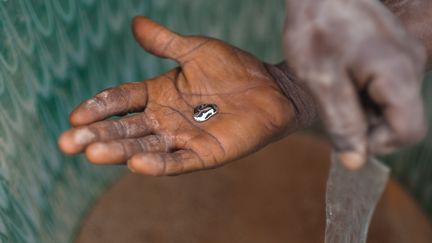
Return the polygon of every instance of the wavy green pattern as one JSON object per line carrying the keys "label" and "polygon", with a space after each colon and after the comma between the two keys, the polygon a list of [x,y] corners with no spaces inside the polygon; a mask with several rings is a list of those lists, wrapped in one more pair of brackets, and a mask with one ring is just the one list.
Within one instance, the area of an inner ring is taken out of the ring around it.
{"label": "wavy green pattern", "polygon": [[[83,157],[68,157],[61,154],[56,147],[56,138],[60,132],[68,127],[67,116],[73,106],[98,91],[123,81],[134,81],[148,78],[172,67],[172,62],[159,60],[139,50],[130,33],[129,20],[136,14],[147,15],[182,33],[208,35],[224,39],[236,45],[251,51],[265,60],[276,62],[281,60],[280,43],[280,33],[283,16],[283,0],[272,1],[250,0],[179,0],[173,1],[161,0],[0,0],[0,242],[71,242],[84,214],[91,204],[117,175],[123,171],[122,167],[98,167],[88,164]],[[425,206],[432,205],[432,165],[428,162],[432,156],[432,133],[430,133],[425,143],[387,158],[401,180]],[[425,96],[428,103],[432,105],[432,80],[425,86]]]}
{"label": "wavy green pattern", "polygon": [[123,81],[133,81],[148,78],[172,67],[173,63],[156,59],[140,50],[131,37],[129,24],[131,17],[137,14],[146,15],[164,23],[178,31],[193,34],[204,34],[225,39],[250,50],[261,50],[260,55],[268,60],[278,60],[281,23],[283,13],[281,0],[268,5],[258,0],[251,1],[153,0],[60,0],[0,0],[0,242],[26,242],[58,243],[72,241],[83,215],[92,203],[115,177],[123,171],[122,167],[98,167],[88,164],[83,157],[66,157],[57,150],[56,139],[60,132],[68,127],[67,116],[72,107],[98,91]]}

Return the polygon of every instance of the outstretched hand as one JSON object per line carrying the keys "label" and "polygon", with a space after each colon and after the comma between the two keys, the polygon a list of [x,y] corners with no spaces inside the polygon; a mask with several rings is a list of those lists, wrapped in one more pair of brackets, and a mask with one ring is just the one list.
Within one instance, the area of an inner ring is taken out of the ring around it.
{"label": "outstretched hand", "polygon": [[[129,161],[128,165],[133,171],[151,175],[170,175],[216,167],[251,153],[298,128],[292,103],[281,91],[263,63],[250,54],[218,40],[206,37],[184,36],[173,32],[145,17],[136,17],[133,22],[133,31],[136,39],[145,50],[157,56],[174,60],[181,66],[150,80],[124,84],[105,90],[79,105],[70,115],[70,122],[74,127],[62,134],[59,140],[60,149],[68,154],[85,153],[89,161],[98,164],[120,164]],[[193,109],[200,104],[216,104],[219,109],[217,114],[205,122],[196,122],[193,118]],[[114,116],[121,116],[116,119],[108,119]]]}

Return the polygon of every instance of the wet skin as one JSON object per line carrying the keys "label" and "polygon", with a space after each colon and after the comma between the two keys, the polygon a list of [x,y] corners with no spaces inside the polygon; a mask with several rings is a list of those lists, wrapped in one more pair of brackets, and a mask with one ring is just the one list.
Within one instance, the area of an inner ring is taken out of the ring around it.
{"label": "wet skin", "polygon": [[[404,145],[418,141],[425,133],[424,115],[419,93],[425,49],[406,32],[406,28],[427,46],[424,29],[415,27],[413,18],[405,17],[413,23],[404,22],[405,30],[382,6],[364,0],[360,5],[345,5],[345,9],[354,14],[340,16],[338,11],[321,15],[318,22],[311,14],[307,16],[290,14],[290,7],[309,8],[308,13],[319,12],[321,4],[312,5],[314,0],[287,2],[289,18],[285,30],[285,45],[287,65],[272,66],[264,64],[252,55],[221,41],[205,37],[183,36],[173,32],[144,17],[136,17],[133,22],[133,31],[137,40],[144,49],[157,56],[176,60],[180,67],[152,79],[123,85],[105,90],[81,104],[71,113],[70,122],[73,127],[61,135],[59,142],[61,150],[68,154],[85,153],[90,162],[98,164],[124,164],[127,160],[131,170],[144,174],[155,175],[172,175],[217,167],[251,153],[270,143],[310,124],[300,116],[309,116],[315,109],[300,110],[297,104],[310,103],[315,99],[324,123],[327,127],[333,143],[347,166],[352,169],[360,168],[365,152],[385,153]],[[219,108],[218,114],[206,122],[198,123],[193,120],[193,110],[198,104],[216,103]],[[309,87],[309,91],[302,90],[301,95],[290,95],[290,91],[281,89],[281,82],[304,83]],[[346,16],[361,16],[368,20],[371,28],[360,36],[350,30],[360,28],[356,19],[346,19]],[[268,70],[275,68],[293,78],[282,78]],[[366,95],[368,103],[360,103],[360,97]],[[346,54],[346,50],[356,54],[354,58]],[[327,79],[320,78],[316,73],[324,73]],[[373,109],[377,112],[372,116],[368,111]],[[105,120],[113,116],[121,118]],[[297,23],[312,23],[306,26]],[[317,27],[308,29],[304,26]]]}

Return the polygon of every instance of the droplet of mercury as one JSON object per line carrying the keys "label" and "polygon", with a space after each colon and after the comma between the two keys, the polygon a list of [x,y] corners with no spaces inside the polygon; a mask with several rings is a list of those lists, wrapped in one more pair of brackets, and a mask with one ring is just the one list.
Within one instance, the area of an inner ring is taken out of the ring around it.
{"label": "droplet of mercury", "polygon": [[204,122],[208,120],[212,117],[218,113],[218,109],[217,105],[213,104],[201,104],[194,108],[193,119],[197,122]]}

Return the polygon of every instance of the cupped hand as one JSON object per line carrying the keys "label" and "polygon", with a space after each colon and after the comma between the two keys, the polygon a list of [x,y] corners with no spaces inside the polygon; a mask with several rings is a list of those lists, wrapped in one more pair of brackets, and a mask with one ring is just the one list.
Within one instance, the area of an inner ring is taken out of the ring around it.
{"label": "cupped hand", "polygon": [[[70,115],[70,122],[74,127],[62,134],[59,140],[60,149],[69,155],[84,152],[89,161],[98,164],[120,164],[129,161],[128,165],[133,171],[151,175],[170,175],[216,167],[251,153],[271,142],[298,128],[290,99],[284,96],[263,63],[257,60],[254,56],[218,40],[206,37],[184,36],[173,32],[145,17],[136,17],[133,22],[133,31],[136,39],[143,48],[154,55],[175,60],[181,66],[150,80],[125,84],[105,90],[79,105]],[[204,123],[193,120],[193,109],[200,104],[216,104],[219,112]]]}
{"label": "cupped hand", "polygon": [[302,1],[288,0],[284,47],[288,65],[297,77],[308,86],[319,107],[320,114],[335,148],[339,151],[340,159],[351,169],[359,168],[363,164],[368,153],[381,154],[390,152],[402,146],[419,141],[425,135],[426,129],[425,116],[420,91],[426,50],[412,37],[408,34],[397,20],[379,1],[361,0],[328,0],[322,1],[308,0]]}

